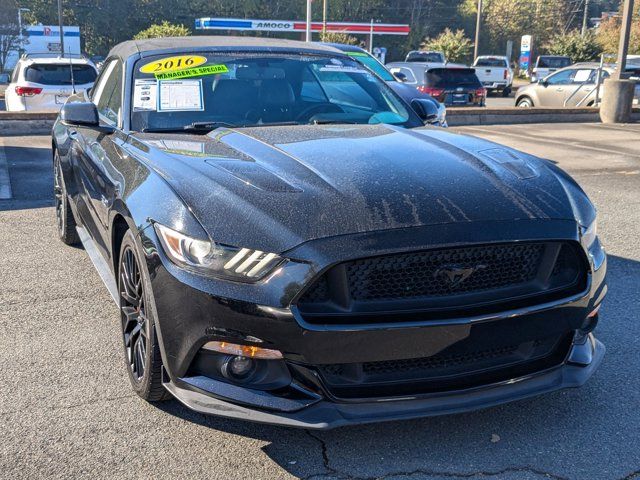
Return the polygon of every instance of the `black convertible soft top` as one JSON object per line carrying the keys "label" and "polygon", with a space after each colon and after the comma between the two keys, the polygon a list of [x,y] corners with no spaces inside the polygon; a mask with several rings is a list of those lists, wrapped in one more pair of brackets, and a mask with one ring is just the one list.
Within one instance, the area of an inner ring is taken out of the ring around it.
{"label": "black convertible soft top", "polygon": [[231,36],[199,36],[173,37],[126,41],[115,46],[109,53],[109,57],[117,56],[125,60],[132,55],[159,52],[166,53],[202,48],[207,49],[211,48],[232,49],[244,49],[259,50],[282,49],[307,52],[338,53],[340,50],[318,43],[311,43],[270,38],[266,38]]}

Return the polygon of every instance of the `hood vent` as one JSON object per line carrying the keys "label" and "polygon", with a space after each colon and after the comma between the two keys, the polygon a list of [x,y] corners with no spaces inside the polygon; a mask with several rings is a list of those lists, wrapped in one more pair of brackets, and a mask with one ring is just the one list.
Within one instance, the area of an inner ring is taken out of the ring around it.
{"label": "hood vent", "polygon": [[301,192],[302,190],[292,185],[274,173],[261,166],[254,162],[245,161],[227,160],[218,161],[214,160],[206,160],[206,163],[215,167],[228,173],[245,184],[263,191],[274,192],[287,192],[292,193]]}

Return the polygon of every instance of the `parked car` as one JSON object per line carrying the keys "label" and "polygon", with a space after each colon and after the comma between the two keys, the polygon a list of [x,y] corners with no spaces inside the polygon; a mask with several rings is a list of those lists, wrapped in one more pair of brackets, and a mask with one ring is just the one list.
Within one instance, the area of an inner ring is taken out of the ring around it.
{"label": "parked car", "polygon": [[[592,106],[597,103],[596,97],[599,63],[589,62],[587,63],[579,63],[560,70],[548,76],[536,83],[527,85],[518,89],[515,96],[515,105],[521,107],[561,107]],[[601,74],[601,82],[612,75],[615,69],[615,65],[604,65]],[[626,71],[630,76],[640,76],[640,66],[629,64]],[[636,83],[636,89],[633,103],[637,105],[640,97],[640,83]],[[605,85],[601,85],[600,99]]]}
{"label": "parked car", "polygon": [[10,82],[10,75],[7,73],[0,73],[0,94],[4,96],[4,94]]}
{"label": "parked car", "polygon": [[382,81],[340,50],[316,44],[264,38],[195,36],[123,42],[111,51],[93,90],[70,96],[53,127],[54,187],[58,236],[68,245],[81,240],[120,308],[124,361],[134,392],[150,402],[173,396],[188,407],[209,414],[313,429],[468,411],[584,384],[601,362],[605,347],[592,335],[606,290],[606,256],[597,237],[595,208],[574,180],[552,163],[488,141],[424,127],[422,120]]}
{"label": "parked car", "polygon": [[570,66],[573,62],[571,58],[566,56],[540,55],[537,59],[531,74],[531,81],[535,83],[541,79],[545,78],[550,74],[560,69]]}
{"label": "parked car", "polygon": [[379,76],[383,80],[404,100],[410,105],[414,99],[420,98],[432,101],[438,112],[437,116],[431,123],[436,126],[447,127],[445,105],[439,102],[429,95],[418,91],[414,86],[405,84],[403,74],[401,80],[395,76],[379,61],[365,50],[359,47],[351,45],[331,43],[324,44],[338,49],[364,65]]}
{"label": "parked car", "polygon": [[479,56],[475,61],[472,67],[482,84],[488,92],[497,91],[501,92],[504,97],[508,97],[511,94],[513,81],[513,71],[510,66],[508,57],[504,56]]}
{"label": "parked car", "polygon": [[435,66],[442,66],[446,64],[446,58],[444,52],[432,51],[415,51],[411,51],[406,55],[405,62],[411,62],[426,63]]}
{"label": "parked car", "polygon": [[453,68],[445,67],[431,68],[427,64],[419,63],[395,62],[386,65],[393,74],[402,73],[406,78],[405,83],[416,88],[421,92],[426,93],[447,106],[485,106],[486,92],[475,73],[474,69],[457,67]]}
{"label": "parked car", "polygon": [[13,71],[11,81],[6,90],[5,95],[6,111],[58,111],[70,95],[86,90],[92,87],[97,75],[96,69],[92,62],[82,57],[71,57],[48,56],[38,54],[38,56],[23,56],[17,63]]}

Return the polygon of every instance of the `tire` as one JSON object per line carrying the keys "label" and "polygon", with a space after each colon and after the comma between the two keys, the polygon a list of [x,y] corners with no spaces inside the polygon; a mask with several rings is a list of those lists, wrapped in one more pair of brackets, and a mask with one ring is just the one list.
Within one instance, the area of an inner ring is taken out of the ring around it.
{"label": "tire", "polygon": [[529,97],[524,97],[520,99],[519,99],[516,105],[517,107],[526,108],[530,108],[534,106],[533,102],[532,101]]}
{"label": "tire", "polygon": [[67,245],[75,245],[79,243],[79,237],[76,228],[76,222],[70,206],[63,175],[60,158],[57,150],[54,155],[54,197],[56,213],[57,230],[59,238]]}
{"label": "tire", "polygon": [[151,286],[144,269],[141,266],[140,257],[133,233],[129,229],[125,234],[121,246],[118,267],[118,288],[125,363],[129,376],[132,388],[138,396],[150,402],[158,402],[171,398],[169,392],[164,388],[162,380],[162,361],[155,326],[155,310],[149,294]]}
{"label": "tire", "polygon": [[507,97],[509,97],[512,91],[513,90],[509,87],[508,87],[502,90],[502,96],[506,98]]}

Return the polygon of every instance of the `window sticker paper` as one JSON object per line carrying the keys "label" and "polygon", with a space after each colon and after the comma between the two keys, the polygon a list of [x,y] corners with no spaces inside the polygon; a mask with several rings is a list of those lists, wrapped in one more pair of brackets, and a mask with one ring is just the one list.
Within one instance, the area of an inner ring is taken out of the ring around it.
{"label": "window sticker paper", "polygon": [[368,72],[358,67],[346,66],[330,65],[326,65],[319,69],[322,72],[330,72],[353,73],[366,74],[370,72]]}
{"label": "window sticker paper", "polygon": [[184,78],[221,74],[228,73],[229,71],[226,65],[221,64],[219,65],[211,65],[194,68],[172,72],[159,73],[155,74],[156,79],[161,80],[166,80]]}
{"label": "window sticker paper", "polygon": [[202,79],[196,80],[169,80],[159,81],[159,90],[158,111],[203,111],[203,106]]}
{"label": "window sticker paper", "polygon": [[168,57],[153,61],[142,66],[139,71],[143,73],[156,74],[166,72],[176,71],[200,66],[204,64],[208,61],[206,57],[194,55],[184,55],[180,56]]}
{"label": "window sticker paper", "polygon": [[136,79],[134,86],[133,111],[155,111],[157,108],[157,92],[158,86],[156,80],[142,79]]}

